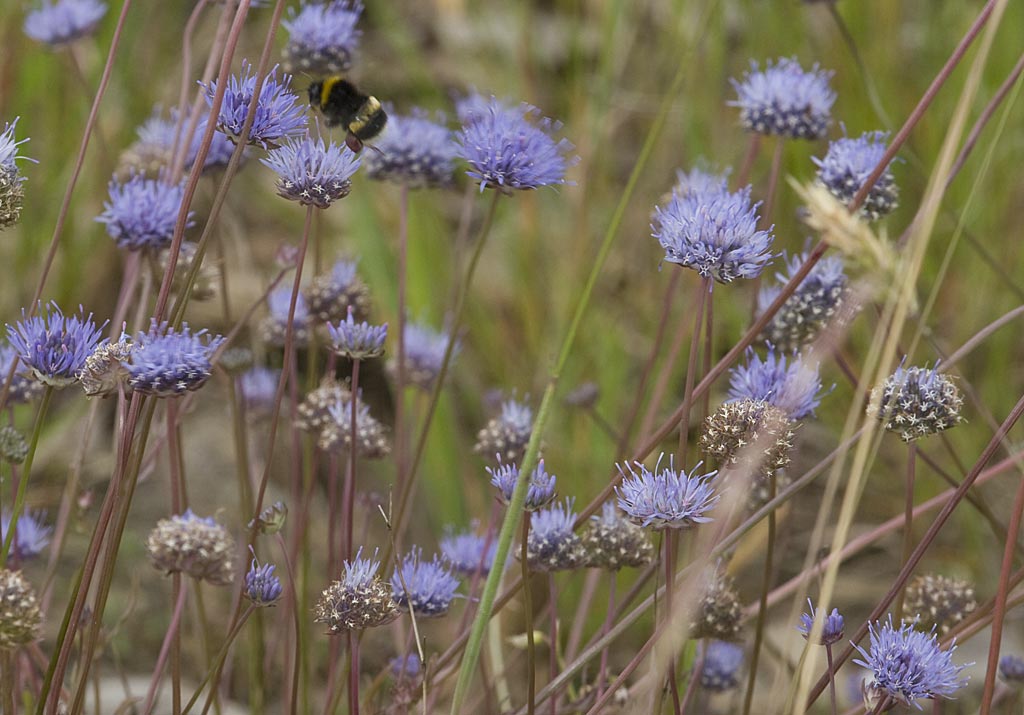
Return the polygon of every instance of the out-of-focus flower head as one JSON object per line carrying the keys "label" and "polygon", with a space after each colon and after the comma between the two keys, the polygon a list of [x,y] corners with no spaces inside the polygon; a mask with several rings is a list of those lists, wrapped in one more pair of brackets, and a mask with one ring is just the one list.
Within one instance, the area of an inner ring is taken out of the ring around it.
{"label": "out-of-focus flower head", "polygon": [[[8,392],[8,404],[15,404],[26,403],[37,397],[42,393],[44,386],[41,382],[23,374],[23,370],[16,370]],[[18,359],[18,354],[13,346],[5,344],[0,347],[0,375],[7,376],[10,372],[13,360]],[[19,363],[19,367],[23,367],[23,363]]]}
{"label": "out-of-focus flower head", "polygon": [[978,608],[972,583],[965,580],[931,573],[916,576],[907,587],[905,610],[909,614],[915,614],[914,623],[926,626],[935,626],[943,636]]}
{"label": "out-of-focus flower head", "polygon": [[[842,257],[830,255],[819,260],[765,327],[759,338],[784,352],[795,351],[814,340],[841,306],[847,283]],[[757,311],[759,315],[767,309],[808,258],[809,253],[805,252],[785,259],[786,270],[775,274],[776,284],[763,286],[758,294]]]}
{"label": "out-of-focus flower head", "polygon": [[8,651],[30,643],[39,636],[42,623],[42,616],[34,589],[19,571],[0,569],[0,651]]}
{"label": "out-of-focus flower head", "polygon": [[[455,338],[446,333],[436,331],[424,324],[407,323],[404,332],[404,341],[406,378],[409,383],[426,390],[430,389],[434,381],[440,373],[448,343]],[[457,340],[452,350],[451,363],[460,351],[460,345]],[[396,358],[389,362],[389,368],[394,375],[397,371]]]}
{"label": "out-of-focus flower head", "polygon": [[738,471],[751,470],[757,478],[768,479],[790,462],[790,454],[797,424],[789,418],[783,410],[760,400],[745,399],[724,404],[706,418],[700,438],[699,445],[702,452],[719,460],[723,471]]}
{"label": "out-of-focus flower head", "polygon": [[361,159],[346,146],[307,137],[296,139],[286,139],[284,143],[269,152],[266,158],[259,160],[278,175],[277,186],[278,194],[284,198],[298,202],[303,205],[326,209],[334,202],[348,195],[351,188],[351,178],[360,166]]}
{"label": "out-of-focus flower head", "polygon": [[[254,119],[247,140],[247,144],[258,145],[266,149],[275,148],[288,138],[302,136],[306,131],[308,119],[302,100],[290,89],[291,75],[285,74],[279,83],[276,65],[266,77],[261,87]],[[234,75],[230,78],[218,116],[217,128],[235,142],[239,138],[255,93],[257,78],[250,64],[244,60],[241,75]],[[212,107],[218,84],[215,80],[204,86],[207,103]]]}
{"label": "out-of-focus flower head", "polygon": [[[348,451],[351,447],[352,398],[350,394],[328,407],[328,419],[321,424],[318,442],[319,449],[329,452]],[[385,426],[370,414],[369,407],[357,398],[356,405],[356,430],[357,454],[367,459],[380,459],[391,453]]]}
{"label": "out-of-focus flower head", "polygon": [[288,41],[283,53],[283,60],[286,71],[296,73],[300,72],[315,76],[342,74],[350,69],[361,33],[356,26],[364,7],[359,0],[332,0],[328,2],[310,2],[302,4],[298,10],[290,9],[289,17],[281,22],[288,33]]}
{"label": "out-of-focus flower head", "polygon": [[472,109],[457,136],[458,156],[470,165],[468,175],[478,181],[482,190],[491,187],[501,190],[525,190],[567,183],[565,176],[567,168],[577,160],[568,156],[574,147],[565,138],[557,140],[553,136],[560,128],[560,124],[549,119],[540,117],[539,110],[527,104],[510,108],[493,97],[489,100],[486,110]]}
{"label": "out-of-focus flower head", "polygon": [[442,562],[436,554],[430,562],[423,560],[421,549],[417,547],[405,556],[399,569],[396,569],[391,578],[391,584],[396,602],[402,607],[413,612],[420,617],[438,617],[446,614],[459,586],[459,581]]}
{"label": "out-of-focus flower head", "polygon": [[423,110],[415,109],[410,115],[395,114],[389,111],[387,125],[374,144],[377,150],[366,155],[366,169],[368,178],[396,183],[412,188],[446,186],[452,183],[456,150],[453,132],[446,127],[443,115],[434,120]]}
{"label": "out-of-focus flower head", "polygon": [[187,509],[183,514],[160,520],[148,537],[147,547],[152,565],[167,574],[180,572],[199,580],[205,580],[216,585],[230,584],[234,578],[235,542],[228,530],[211,517],[202,518]]}
{"label": "out-of-focus flower head", "polygon": [[497,548],[497,539],[493,536],[489,537],[477,533],[472,528],[465,531],[456,533],[449,530],[440,542],[440,546],[443,558],[455,571],[466,576],[471,576],[479,571],[483,575],[488,574],[492,568]]}
{"label": "out-of-focus flower head", "polygon": [[[866,132],[857,138],[843,137],[830,143],[824,159],[812,158],[818,167],[817,178],[840,202],[850,203],[883,158],[887,149],[888,134],[884,132]],[[865,200],[859,209],[861,215],[871,220],[876,220],[892,212],[898,205],[898,187],[892,174],[890,162],[868,192]]]}
{"label": "out-of-focus flower head", "polygon": [[[160,179],[148,179],[140,174],[134,174],[125,183],[113,178],[108,187],[110,199],[104,203],[104,211],[96,218],[97,222],[104,223],[108,234],[121,249],[158,251],[170,247],[185,191],[184,181],[172,185]],[[186,220],[186,227],[193,226],[191,210]]]}
{"label": "out-of-focus flower head", "polygon": [[[178,135],[179,111],[175,108],[170,108],[169,117],[165,116],[161,107],[155,107],[152,114],[136,130],[137,140],[124,151],[119,159],[117,175],[123,178],[134,173],[141,173],[151,178],[157,177],[160,172],[171,165],[175,151],[186,137]],[[235,148],[234,144],[222,133],[214,132],[203,166],[204,173],[226,166]],[[184,168],[190,170],[198,156],[207,125],[207,117],[201,117],[198,121],[185,154]],[[186,116],[182,122],[180,131],[183,136],[188,130],[189,121]]]}
{"label": "out-of-focus flower head", "polygon": [[349,308],[353,309],[355,318],[360,319],[366,316],[369,304],[368,290],[357,274],[358,260],[338,259],[329,272],[315,277],[309,286],[303,292],[310,311],[321,322],[332,322],[347,318]]}
{"label": "out-of-focus flower head", "polygon": [[[53,528],[45,523],[46,512],[39,510],[35,511],[25,510],[20,516],[15,527],[14,537],[12,541],[11,551],[21,562],[39,555],[49,544]],[[12,521],[11,513],[5,509],[0,515],[0,539],[5,540]]]}
{"label": "out-of-focus flower head", "polygon": [[617,571],[624,567],[638,567],[650,563],[654,554],[653,545],[644,530],[625,517],[611,500],[603,505],[601,513],[591,516],[588,528],[581,539],[587,557],[587,566]]}
{"label": "out-of-focus flower head", "polygon": [[263,366],[255,366],[238,376],[238,385],[241,398],[248,414],[258,418],[268,414],[272,411],[281,371]]}
{"label": "out-of-focus flower head", "polygon": [[97,0],[42,0],[41,4],[26,16],[23,29],[28,36],[34,40],[55,47],[63,45],[92,34],[107,11],[107,4]]}
{"label": "out-of-focus flower head", "polygon": [[754,60],[741,81],[731,80],[738,96],[730,105],[739,107],[741,124],[747,131],[796,139],[819,139],[824,137],[831,120],[830,113],[837,96],[829,85],[831,74],[814,65],[810,71],[805,71],[794,58],[782,58],[774,63],[768,61],[762,71]]}
{"label": "out-of-focus flower head", "polygon": [[500,415],[490,420],[486,426],[478,432],[476,444],[473,451],[481,454],[498,456],[499,461],[516,462],[522,457],[532,432],[533,420],[533,409],[527,404],[514,399],[509,399],[502,402]]}
{"label": "out-of-focus flower head", "polygon": [[[717,693],[724,692],[736,688],[739,684],[739,672],[744,660],[744,650],[742,646],[724,641],[712,640],[707,645],[703,655],[703,662],[699,677],[701,686],[706,690]],[[705,646],[702,642],[699,647],[703,650]]]}
{"label": "out-of-focus flower head", "polygon": [[[531,474],[524,508],[528,511],[538,510],[548,504],[555,496],[556,479],[555,475],[548,473],[545,468],[544,460],[541,458]],[[505,504],[510,503],[520,472],[518,466],[513,463],[505,464],[498,458],[498,466],[484,468],[491,476],[491,484],[498,489],[498,499]]]}
{"label": "out-of-focus flower head", "polygon": [[783,410],[790,420],[799,420],[814,413],[821,400],[821,383],[818,364],[806,362],[797,354],[790,360],[769,348],[766,358],[762,360],[751,348],[747,352],[748,362],[730,370],[729,402],[748,400],[764,401]]}
{"label": "out-of-focus flower head", "polygon": [[[288,322],[293,288],[287,284],[272,290],[267,298],[268,315],[260,324],[261,337],[267,343],[276,347],[284,347],[288,326]],[[292,324],[292,338],[296,346],[305,347],[308,343],[312,328],[312,317],[303,293],[297,295]]]}

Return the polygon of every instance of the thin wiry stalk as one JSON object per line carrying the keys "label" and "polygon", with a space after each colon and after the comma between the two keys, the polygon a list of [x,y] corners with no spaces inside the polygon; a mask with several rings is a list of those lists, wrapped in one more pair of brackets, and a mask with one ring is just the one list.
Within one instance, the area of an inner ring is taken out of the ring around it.
{"label": "thin wiry stalk", "polygon": [[712,288],[711,279],[706,277],[697,286],[696,306],[694,312],[694,323],[691,339],[685,383],[683,402],[687,407],[681,414],[679,425],[679,432],[678,455],[681,467],[685,467],[687,463],[687,451],[690,426],[690,417],[693,394],[700,343],[700,337],[705,311],[705,304]]}
{"label": "thin wiry stalk", "polygon": [[[916,444],[912,442],[907,445],[907,462],[905,478],[904,513],[903,538],[901,562],[905,563],[913,549],[913,520],[916,473]],[[894,610],[894,618],[898,621],[903,620],[903,610],[906,591],[902,591],[897,598]]]}
{"label": "thin wiry stalk", "polygon": [[528,541],[530,525],[530,511],[525,511],[523,515],[520,551],[520,561],[524,586],[522,594],[526,641],[527,702],[526,707],[528,715],[534,715],[535,711],[536,671],[536,648],[535,644],[532,602],[532,593],[529,562],[528,557]]}
{"label": "thin wiry stalk", "polygon": [[[394,445],[396,469],[396,484],[400,493],[404,493],[404,481],[406,477],[406,446],[407,442],[405,404],[406,370],[405,335],[406,325],[408,234],[409,188],[403,184],[400,189],[398,245],[397,250],[397,322],[396,351],[397,359],[395,401]],[[400,501],[399,522],[401,525],[401,511],[402,503]]]}
{"label": "thin wiry stalk", "polygon": [[23,468],[18,484],[10,519],[0,552],[0,568],[5,568],[15,535],[17,530],[18,522],[24,510],[25,497],[35,455],[54,388],[47,385],[44,390],[36,415]]}
{"label": "thin wiry stalk", "polygon": [[187,715],[198,700],[204,688],[221,670],[235,639],[240,632],[255,609],[254,605],[250,603],[229,630],[224,643],[213,665],[208,671],[183,709],[182,715]]}
{"label": "thin wiry stalk", "polygon": [[[750,658],[749,672],[743,707],[743,715],[749,715],[753,700],[760,652],[764,637],[764,632],[767,615],[767,600],[773,574],[773,561],[775,549],[776,533],[776,511],[771,511],[768,515],[761,590],[755,629],[754,640]],[[776,478],[774,472],[769,478],[769,501],[776,496]]]}

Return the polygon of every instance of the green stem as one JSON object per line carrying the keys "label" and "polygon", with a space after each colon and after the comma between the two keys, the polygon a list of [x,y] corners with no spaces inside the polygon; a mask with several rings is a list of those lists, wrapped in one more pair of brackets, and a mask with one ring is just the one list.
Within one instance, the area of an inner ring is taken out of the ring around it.
{"label": "green stem", "polygon": [[198,700],[204,688],[220,670],[227,657],[230,647],[246,622],[256,608],[250,603],[229,632],[214,664],[209,670],[182,711],[182,715],[187,715]]}
{"label": "green stem", "polygon": [[32,467],[44,420],[47,412],[54,388],[50,386],[45,387],[37,413],[21,477],[19,481],[11,517],[7,532],[3,537],[3,546],[0,552],[0,568],[6,568],[7,559],[12,546],[19,519],[24,509],[25,496]]}
{"label": "green stem", "polygon": [[[494,564],[506,563],[515,529],[523,514],[529,481],[528,477],[537,462],[541,438],[554,406],[554,398],[559,379],[571,353],[579,327],[590,303],[595,285],[620,229],[627,206],[667,119],[668,113],[680,90],[689,64],[681,62],[671,85],[664,98],[606,230],[605,234],[564,339],[556,364],[544,393],[535,424],[520,470],[520,477],[517,482],[500,531]],[[502,570],[495,568],[489,573],[461,662],[450,713],[459,715],[477,666],[487,623],[491,616]]]}

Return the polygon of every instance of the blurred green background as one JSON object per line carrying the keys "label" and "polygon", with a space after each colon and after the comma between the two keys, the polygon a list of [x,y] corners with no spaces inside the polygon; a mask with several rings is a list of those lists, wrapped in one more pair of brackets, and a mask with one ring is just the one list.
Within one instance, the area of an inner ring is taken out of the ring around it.
{"label": "blurred green background", "polygon": [[[472,290],[459,355],[428,447],[411,534],[430,551],[445,524],[486,518],[491,498],[482,459],[471,452],[476,432],[493,412],[485,397],[492,390],[538,400],[595,251],[667,87],[681,63],[687,69],[683,89],[672,101],[668,124],[639,182],[563,379],[563,392],[587,380],[601,386],[597,412],[617,426],[634,397],[672,270],[649,231],[650,212],[675,180],[675,170],[699,164],[737,171],[750,141],[737,124],[730,78],[740,76],[751,61],[788,56],[833,70],[837,99],[832,135],[900,127],[983,3],[939,0],[816,2],[777,1],[641,2],[606,0],[490,2],[369,1],[362,23],[363,39],[353,75],[366,89],[404,113],[417,106],[452,113],[452,98],[470,89],[529,102],[560,122],[580,157],[571,185],[503,199]],[[22,223],[0,235],[0,316],[13,321],[34,290],[121,4],[115,1],[96,38],[55,53],[33,43],[20,31],[26,3],[15,0],[0,5],[0,121],[20,116],[17,135],[32,137],[22,152],[39,162],[20,164],[28,179]],[[135,1],[128,15],[123,39],[45,297],[109,316],[120,284],[122,260],[96,218],[118,157],[156,105],[173,106],[181,77],[181,32],[193,4]],[[932,313],[924,318],[934,344],[947,353],[1024,298],[1021,210],[1024,205],[1024,109],[1014,105],[986,175],[977,175],[995,133],[991,126],[947,194],[919,288],[922,299],[933,289],[945,248],[973,187],[979,194],[964,216],[967,235],[957,246]],[[275,197],[271,172],[251,159],[233,185],[221,225],[235,314],[257,297],[276,270],[272,256],[280,244],[298,242],[303,210]],[[324,264],[341,254],[357,256],[378,318],[394,324],[398,189],[357,176],[351,196],[327,212],[320,226]],[[454,190],[414,192],[410,217],[409,316],[440,326],[449,307],[455,229],[466,191],[462,177]],[[618,455],[613,441],[582,411],[560,407],[546,433],[544,455],[563,492],[585,503],[601,489]],[[908,226],[934,162],[966,72],[960,67],[912,136],[895,169],[902,205],[885,223],[891,237]],[[994,335],[957,368],[990,412],[1001,420],[1024,387],[1024,339],[1015,324]],[[189,479],[203,481],[231,474],[230,430],[219,384],[206,389],[185,426]],[[932,558],[976,579],[983,596],[989,597],[1002,547],[965,507]],[[54,511],[69,447],[60,435],[85,413],[84,400],[65,393],[44,437],[40,469],[48,472],[30,500]],[[819,421],[802,429],[795,473],[832,449],[849,403],[850,388],[834,365],[825,365],[824,383],[837,385],[819,411]],[[904,450],[887,439],[868,486],[859,523],[872,524],[900,512]],[[1011,70],[1024,44],[1024,6],[1011,3],[995,43],[972,120]],[[749,323],[753,286],[737,284],[715,288],[715,344],[722,354]],[[896,541],[868,558],[873,584],[850,572],[848,593],[868,607],[895,571]],[[806,239],[792,191],[783,183],[772,214],[779,249],[800,250]],[[959,459],[969,465],[992,434],[985,420],[969,402],[968,424],[948,434]],[[809,181],[826,143],[788,143],[783,173]],[[236,59],[257,59],[271,10],[253,10]],[[672,314],[669,338],[690,328],[694,275],[686,274]],[[870,309],[854,325],[844,354],[858,365],[877,320]],[[788,519],[790,559],[783,559],[783,576],[799,565],[810,520]],[[156,484],[132,522],[140,535],[166,510]],[[226,333],[218,302],[190,307],[189,322]],[[96,488],[109,476],[108,440],[88,459],[86,481]],[[195,44],[197,66],[204,62],[220,5],[206,10]],[[751,175],[755,197],[765,194],[772,144],[765,141]],[[386,492],[392,466],[373,463],[362,471]],[[200,225],[214,188],[205,178],[196,205]],[[940,355],[925,342],[910,362],[934,362]],[[1011,485],[1006,479],[986,491],[997,506]],[[671,385],[671,404],[683,391],[681,359]],[[811,488],[794,515],[814,513],[815,490]],[[930,473],[921,481],[921,496],[942,488]],[[837,17],[847,26],[864,70],[845,41]],[[942,463],[962,475],[945,451],[928,446]],[[475,198],[475,222],[481,219],[487,196]],[[725,380],[712,392],[712,406],[722,400]],[[126,544],[126,564],[142,551]],[[412,399],[414,415],[426,403]]]}

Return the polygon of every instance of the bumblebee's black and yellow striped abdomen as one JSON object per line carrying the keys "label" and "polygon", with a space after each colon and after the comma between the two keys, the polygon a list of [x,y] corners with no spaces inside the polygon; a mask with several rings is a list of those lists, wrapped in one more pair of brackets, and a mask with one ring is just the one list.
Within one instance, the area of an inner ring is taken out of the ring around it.
{"label": "bumblebee's black and yellow striped abdomen", "polygon": [[387,121],[387,116],[380,103],[375,97],[363,94],[350,82],[337,75],[311,84],[309,88],[309,103],[323,114],[328,126],[341,126],[348,132],[347,143],[353,151],[359,151],[362,147],[362,143],[376,137],[383,129]]}

